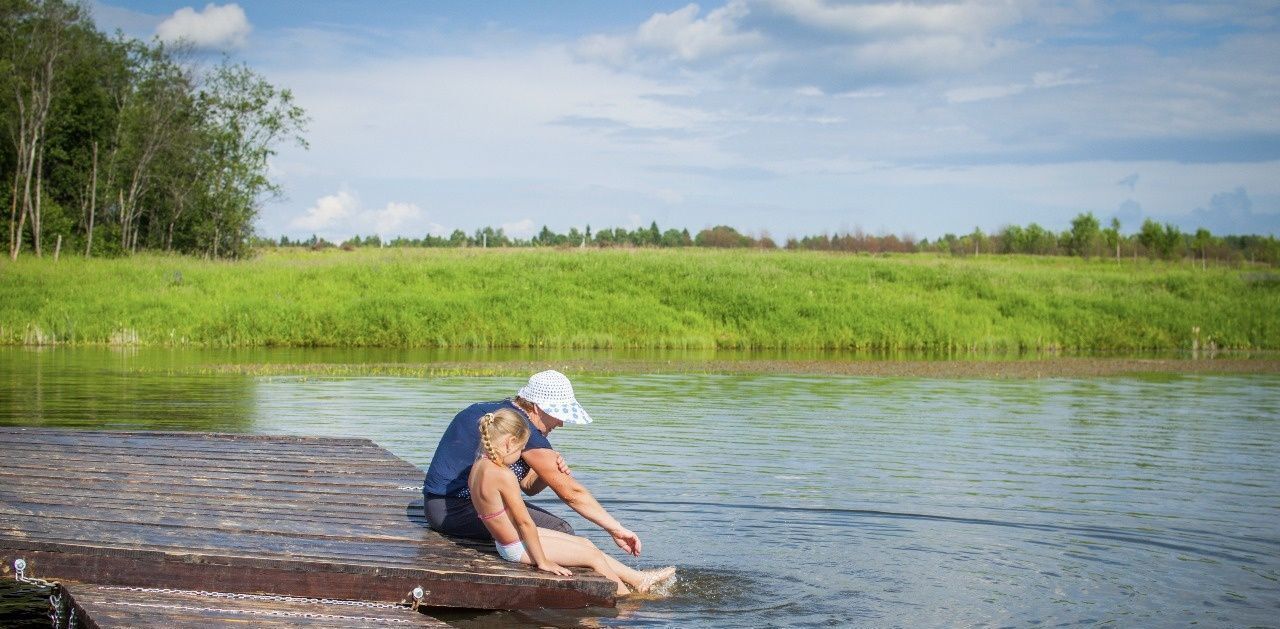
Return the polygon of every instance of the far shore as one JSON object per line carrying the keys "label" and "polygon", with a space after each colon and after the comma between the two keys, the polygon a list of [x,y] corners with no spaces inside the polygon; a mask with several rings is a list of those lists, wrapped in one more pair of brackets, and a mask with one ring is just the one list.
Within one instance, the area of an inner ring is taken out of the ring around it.
{"label": "far shore", "polygon": [[176,369],[177,373],[236,374],[259,376],[348,377],[369,376],[416,377],[479,376],[523,376],[542,369],[553,368],[572,375],[679,374],[775,374],[945,378],[1001,378],[1016,379],[1097,377],[1154,374],[1280,374],[1280,357],[1144,358],[1110,358],[1056,357],[1023,359],[867,360],[785,360],[763,359],[739,360],[605,360],[579,359],[544,361],[447,361],[423,363],[271,363],[219,364]]}
{"label": "far shore", "polygon": [[[235,263],[148,255],[119,259],[24,259],[0,267],[0,346],[96,346],[218,348],[436,348],[639,351],[836,351],[889,355],[918,352],[933,356],[980,355],[1149,355],[1153,352],[1280,350],[1280,273],[1249,268],[1197,267],[1177,262],[1011,256],[955,257],[921,254],[881,257],[744,250],[387,250],[343,252],[278,251]],[[784,364],[778,371],[868,369],[866,365],[801,365]]]}

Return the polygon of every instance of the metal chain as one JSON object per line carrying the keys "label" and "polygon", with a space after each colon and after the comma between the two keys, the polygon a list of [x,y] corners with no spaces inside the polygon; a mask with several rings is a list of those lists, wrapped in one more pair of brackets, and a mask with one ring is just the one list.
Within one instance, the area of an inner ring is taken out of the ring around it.
{"label": "metal chain", "polygon": [[309,612],[302,612],[271,610],[254,610],[232,609],[166,604],[145,603],[122,601],[113,601],[109,604],[144,608],[177,610],[182,611],[208,612],[263,616],[337,620],[347,620],[393,624],[414,624],[411,620],[395,618],[387,618],[364,616],[350,616]]}
{"label": "metal chain", "polygon": [[50,581],[33,577],[26,576],[25,571],[27,567],[27,562],[23,559],[18,559],[14,561],[15,575],[15,579],[20,582],[33,585],[40,587],[47,587],[51,588],[60,585],[56,582]]}
{"label": "metal chain", "polygon": [[384,609],[404,609],[403,605],[398,604],[334,599],[308,598],[283,595],[272,595],[237,593],[230,593],[196,590],[186,590],[170,588],[154,588],[123,586],[100,586],[100,589],[149,593],[189,595],[212,598],[239,600],[253,600],[310,604],[319,604]]}
{"label": "metal chain", "polygon": [[63,608],[63,599],[62,592],[60,587],[55,587],[48,598],[49,604],[49,611],[48,615],[53,629],[63,629],[64,626],[62,622],[63,618],[62,610]]}
{"label": "metal chain", "polygon": [[[64,596],[64,590],[60,583],[26,575],[27,563],[25,559],[19,558],[14,561],[15,578],[18,582],[49,590],[50,592],[48,598],[49,608],[48,617],[53,629],[75,628],[77,620],[74,607],[67,604],[68,600]],[[66,622],[64,625],[64,607],[72,607],[65,615]]]}

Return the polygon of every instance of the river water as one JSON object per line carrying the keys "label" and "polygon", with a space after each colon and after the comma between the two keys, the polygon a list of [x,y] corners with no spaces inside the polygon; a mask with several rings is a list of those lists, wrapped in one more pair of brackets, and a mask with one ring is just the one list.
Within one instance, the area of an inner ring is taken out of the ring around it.
{"label": "river water", "polygon": [[[1070,379],[956,379],[683,374],[575,376],[578,398],[597,420],[590,426],[561,428],[550,435],[581,481],[644,541],[643,567],[677,564],[681,575],[664,599],[622,602],[618,608],[530,613],[453,613],[443,616],[457,626],[763,626],[767,625],[950,626],[1016,626],[1065,624],[1275,626],[1280,614],[1280,375],[1191,375]],[[0,349],[0,425],[215,431],[367,437],[424,469],[448,420],[465,405],[513,395],[522,377],[334,378],[186,374],[190,354]],[[551,498],[538,500],[606,548],[613,544]]]}

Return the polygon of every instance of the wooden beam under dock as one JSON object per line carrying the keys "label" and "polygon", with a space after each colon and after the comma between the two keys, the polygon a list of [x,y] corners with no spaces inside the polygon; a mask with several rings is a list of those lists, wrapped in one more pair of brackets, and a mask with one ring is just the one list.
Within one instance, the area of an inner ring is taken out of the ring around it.
{"label": "wooden beam under dock", "polygon": [[222,626],[249,627],[264,629],[305,627],[317,629],[384,629],[388,627],[403,627],[407,629],[441,629],[449,627],[446,623],[409,608],[335,601],[321,602],[259,598],[213,597],[202,593],[166,591],[139,591],[139,589],[63,582],[65,596],[69,596],[80,625],[90,629],[133,629],[141,627],[163,627],[167,629],[203,629]]}

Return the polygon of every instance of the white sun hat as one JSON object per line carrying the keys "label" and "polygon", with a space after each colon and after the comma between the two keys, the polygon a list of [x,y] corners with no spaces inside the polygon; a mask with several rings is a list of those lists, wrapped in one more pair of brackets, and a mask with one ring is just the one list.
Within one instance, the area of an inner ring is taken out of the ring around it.
{"label": "white sun hat", "polygon": [[532,375],[526,385],[519,390],[518,396],[530,402],[537,404],[539,408],[555,418],[569,424],[588,424],[593,421],[575,398],[573,388],[568,378],[563,374],[554,370],[548,370]]}

